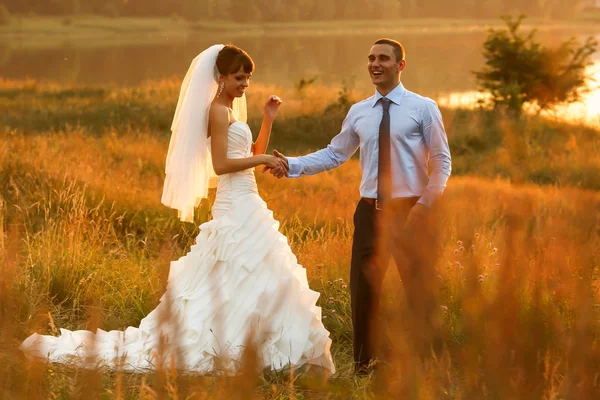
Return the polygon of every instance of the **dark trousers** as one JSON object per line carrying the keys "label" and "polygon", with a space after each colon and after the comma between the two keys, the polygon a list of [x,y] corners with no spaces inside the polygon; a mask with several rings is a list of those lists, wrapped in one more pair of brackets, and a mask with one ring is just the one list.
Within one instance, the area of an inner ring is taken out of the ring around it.
{"label": "dark trousers", "polygon": [[405,224],[409,212],[419,198],[393,199],[385,210],[376,210],[374,206],[363,200],[359,202],[354,215],[354,223],[355,229],[353,239],[350,283],[354,341],[354,359],[357,365],[365,366],[378,355],[378,344],[381,339],[380,302],[382,284],[390,258],[393,257],[403,283],[410,315],[403,316],[403,321],[411,326],[413,338],[420,338],[416,346],[428,347],[433,333],[433,324],[435,312],[439,308],[436,303],[435,247],[429,215],[419,219],[417,225],[406,228]]}

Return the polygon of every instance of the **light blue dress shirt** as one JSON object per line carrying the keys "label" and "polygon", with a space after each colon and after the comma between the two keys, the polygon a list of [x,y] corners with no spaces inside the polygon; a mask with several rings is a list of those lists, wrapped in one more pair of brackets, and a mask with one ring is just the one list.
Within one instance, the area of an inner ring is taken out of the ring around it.
{"label": "light blue dress shirt", "polygon": [[[430,207],[443,192],[451,172],[451,157],[447,137],[439,108],[434,101],[407,90],[401,83],[386,96],[391,102],[389,111],[390,115],[392,190],[392,198],[409,197],[420,197],[418,202]],[[380,100],[383,96],[377,90],[374,95],[352,106],[343,122],[341,131],[326,148],[304,156],[287,158],[289,166],[288,178],[297,178],[304,174],[312,175],[338,167],[344,163],[360,148],[360,165],[363,172],[360,188],[360,197],[377,198],[379,135],[379,127],[383,112]]]}

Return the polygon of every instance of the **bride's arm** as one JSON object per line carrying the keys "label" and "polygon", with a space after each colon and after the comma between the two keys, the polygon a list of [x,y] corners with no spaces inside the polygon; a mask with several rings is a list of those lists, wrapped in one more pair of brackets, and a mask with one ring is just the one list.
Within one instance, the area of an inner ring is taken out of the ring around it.
{"label": "bride's arm", "polygon": [[253,154],[258,155],[265,153],[269,143],[271,131],[272,129],[273,119],[267,118],[267,116],[264,116],[259,135],[256,141],[253,145],[253,149],[252,150]]}
{"label": "bride's arm", "polygon": [[226,107],[212,104],[209,116],[209,121],[211,140],[211,148],[213,169],[217,175],[220,175],[237,172],[262,165],[268,166],[273,165],[273,167],[281,166],[282,161],[273,156],[263,154],[245,158],[237,159],[233,159],[227,158],[228,137],[229,117],[228,111]]}
{"label": "bride's arm", "polygon": [[264,154],[267,150],[272,128],[273,122],[277,114],[279,107],[282,103],[281,99],[276,96],[270,96],[265,105],[262,125],[257,139],[253,146],[252,152],[256,155]]}

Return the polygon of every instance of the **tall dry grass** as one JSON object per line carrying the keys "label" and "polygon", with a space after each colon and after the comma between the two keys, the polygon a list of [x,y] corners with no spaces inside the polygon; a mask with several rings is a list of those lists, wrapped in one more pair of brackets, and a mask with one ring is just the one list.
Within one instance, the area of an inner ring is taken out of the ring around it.
{"label": "tall dry grass", "polygon": [[[475,176],[507,179],[515,183],[535,183],[600,190],[600,143],[598,130],[587,126],[569,124],[532,116],[527,116],[515,121],[496,112],[442,108],[453,158],[453,176]],[[148,82],[137,87],[100,86],[96,87],[65,86],[33,81],[0,81],[0,134],[43,135],[80,133],[84,136],[104,137],[109,147],[111,138],[135,138],[142,132],[158,141],[168,140],[174,110],[179,92],[179,80],[172,79],[156,82]],[[277,94],[285,100],[275,124],[271,147],[293,155],[326,146],[339,129],[348,108],[354,101],[369,97],[371,93],[357,91],[344,84],[337,87],[308,84],[301,85],[299,81],[294,89],[252,83],[248,93],[249,124],[255,133],[259,131],[264,101],[272,94]]]}
{"label": "tall dry grass", "polygon": [[[428,277],[440,283],[443,351],[421,361],[409,346],[411,332],[406,329],[402,283],[393,267],[389,269],[384,288],[385,327],[391,342],[390,356],[374,378],[359,378],[352,375],[351,328],[348,284],[353,213],[359,196],[360,169],[355,159],[333,172],[296,180],[279,180],[257,173],[260,193],[272,209],[301,264],[306,266],[311,287],[321,292],[324,322],[333,339],[333,355],[339,372],[329,380],[305,370],[258,374],[248,353],[246,374],[238,377],[195,376],[168,367],[149,374],[86,370],[75,367],[28,362],[17,349],[21,341],[32,332],[55,334],[58,328],[107,330],[135,326],[157,303],[164,290],[169,262],[185,254],[197,234],[197,225],[211,217],[208,203],[201,206],[194,225],[179,223],[174,212],[159,204],[168,135],[158,133],[161,124],[143,123],[132,113],[127,119],[116,111],[147,96],[148,107],[167,110],[166,104],[151,105],[177,86],[122,90],[104,89],[103,100],[116,97],[114,114],[100,114],[98,102],[75,99],[65,88],[48,86],[27,94],[23,86],[6,84],[0,104],[5,111],[0,158],[0,392],[7,398],[268,398],[272,399],[303,398],[528,399],[598,399],[600,382],[598,270],[600,195],[593,191],[527,184],[528,179],[486,178],[453,176],[436,212],[440,226],[439,254],[436,276]],[[560,155],[547,154],[537,159],[519,153],[523,123],[502,122],[497,125],[499,139],[479,135],[484,145],[505,150],[509,161],[495,160],[521,174],[545,160],[545,164],[559,163]],[[338,100],[335,94],[320,103],[309,101],[297,103],[297,114],[286,114],[274,135],[285,135],[285,124],[292,125]],[[18,116],[38,118],[31,108],[39,110],[48,104],[45,120],[61,124],[67,111],[73,113],[71,122],[53,130],[43,130],[43,121],[18,121]],[[584,131],[585,146],[578,146],[572,164],[595,158],[593,131]],[[481,160],[472,170],[494,164],[484,159],[486,148],[455,156],[457,166]],[[450,126],[471,126],[475,121],[457,111],[452,113]],[[560,151],[560,126],[548,140],[551,151]],[[479,131],[472,129],[466,132],[449,132],[458,138],[476,137]],[[104,126],[102,115],[121,115]],[[543,126],[544,122],[527,122],[525,127]],[[512,164],[516,158],[526,162],[520,168]],[[251,102],[251,113],[259,110],[257,103]]]}

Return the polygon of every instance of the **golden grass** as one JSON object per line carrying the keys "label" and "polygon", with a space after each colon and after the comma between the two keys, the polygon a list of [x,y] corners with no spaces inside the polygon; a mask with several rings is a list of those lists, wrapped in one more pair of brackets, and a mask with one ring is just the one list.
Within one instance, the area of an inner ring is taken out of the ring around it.
{"label": "golden grass", "polygon": [[[444,119],[453,157],[453,174],[507,179],[514,183],[535,183],[600,190],[600,148],[599,131],[592,127],[548,120],[528,115],[517,122],[498,113],[488,111],[442,108]],[[135,87],[120,87],[112,86],[86,87],[27,81],[0,81],[0,134],[46,134],[50,132],[69,135],[79,132],[80,141],[90,134],[118,138],[118,143],[156,140],[165,143],[170,133],[170,126],[179,91],[180,80],[174,78],[160,81],[147,82]],[[270,94],[277,94],[284,100],[271,141],[272,147],[292,155],[324,147],[339,130],[348,104],[371,95],[367,92],[323,85],[306,85],[302,89],[253,83],[248,92],[249,123],[255,132],[260,127],[263,104]],[[151,168],[160,168],[160,162],[156,162]],[[145,138],[138,138],[141,132],[145,132]]]}
{"label": "golden grass", "polygon": [[[196,234],[195,227],[177,222],[175,212],[159,204],[163,163],[168,141],[139,133],[137,137],[92,136],[76,131],[61,134],[6,137],[0,159],[2,178],[2,269],[3,343],[2,392],[10,396],[30,395],[37,390],[41,397],[74,397],[84,389],[85,373],[71,367],[27,365],[15,347],[31,331],[54,333],[57,327],[114,329],[136,324],[155,305],[164,288],[168,262],[186,251]],[[509,182],[467,178],[451,178],[441,209],[443,245],[437,278],[443,283],[442,303],[446,308],[444,327],[448,352],[441,358],[419,364],[411,358],[399,360],[393,374],[386,377],[391,393],[405,393],[410,389],[420,399],[447,398],[584,398],[597,392],[596,374],[598,321],[597,259],[600,194],[572,189],[544,188],[533,186],[514,187]],[[187,378],[168,371],[145,377],[99,373],[94,391],[109,397],[154,398],[161,393],[170,398],[187,395],[197,398],[229,398],[247,384],[260,398],[350,398],[376,398],[383,394],[377,382],[352,378],[350,358],[351,336],[347,287],[352,228],[351,218],[357,200],[360,175],[357,160],[333,172],[297,180],[279,180],[258,173],[260,192],[274,212],[301,263],[307,268],[311,285],[322,292],[325,322],[334,339],[334,355],[340,373],[325,385],[304,372],[292,382],[288,375],[267,375],[248,381],[205,377]],[[386,283],[387,304],[394,309],[403,302],[398,276],[391,268]],[[204,207],[197,222],[208,218]],[[23,382],[19,377],[26,372],[33,375]],[[575,358],[587,351],[586,359]]]}
{"label": "golden grass", "polygon": [[[257,171],[259,191],[278,220],[301,264],[306,267],[311,287],[321,292],[324,322],[333,339],[333,355],[339,372],[329,381],[305,371],[258,374],[249,371],[242,377],[191,376],[169,369],[145,375],[83,370],[74,367],[27,362],[18,350],[19,343],[32,332],[57,333],[57,328],[120,329],[135,324],[155,307],[164,290],[169,262],[186,253],[198,233],[197,226],[211,216],[206,203],[199,208],[194,225],[178,222],[176,212],[159,204],[168,136],[161,128],[169,122],[138,122],[139,113],[118,114],[141,104],[169,114],[179,88],[174,80],[133,88],[100,88],[101,92],[33,82],[1,82],[0,108],[15,119],[1,133],[0,162],[0,392],[6,398],[219,398],[307,398],[522,399],[597,398],[600,388],[598,261],[600,214],[600,193],[576,188],[529,185],[526,172],[549,165],[568,165],[583,169],[586,179],[598,179],[592,166],[598,165],[596,132],[578,127],[550,130],[533,120],[516,125],[501,119],[491,131],[473,128],[490,125],[483,115],[444,110],[454,148],[465,152],[454,156],[456,168],[482,177],[453,175],[436,211],[441,237],[436,279],[441,283],[444,353],[420,362],[406,345],[411,333],[405,331],[402,284],[393,266],[387,274],[384,300],[388,332],[394,339],[393,358],[377,379],[357,378],[351,373],[351,326],[348,285],[353,213],[359,194],[360,168],[355,158],[333,172],[295,180],[278,180]],[[305,129],[296,119],[309,117],[338,100],[336,91],[312,86],[300,92],[255,85],[249,97],[250,116],[260,113],[262,98],[276,92],[286,100],[275,136]],[[79,108],[88,114],[72,114],[66,127],[43,130],[44,124],[60,119],[62,110]],[[48,112],[35,126],[15,121],[31,108]],[[116,123],[106,123],[105,115],[117,115]],[[318,143],[308,135],[304,148]],[[562,132],[578,133],[575,142]],[[493,174],[500,166],[511,173]],[[492,144],[496,133],[502,139]]]}

